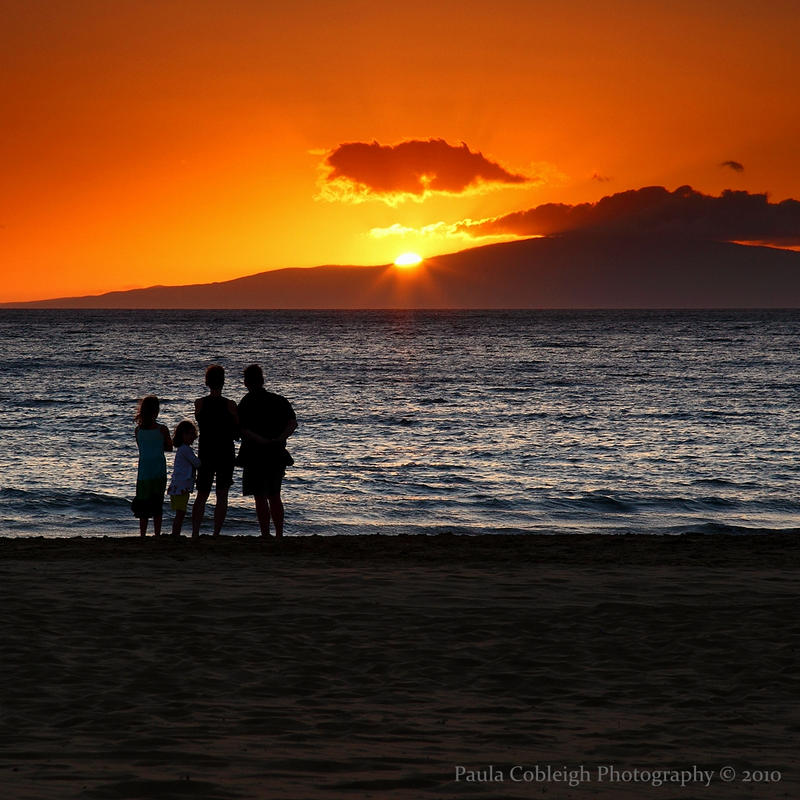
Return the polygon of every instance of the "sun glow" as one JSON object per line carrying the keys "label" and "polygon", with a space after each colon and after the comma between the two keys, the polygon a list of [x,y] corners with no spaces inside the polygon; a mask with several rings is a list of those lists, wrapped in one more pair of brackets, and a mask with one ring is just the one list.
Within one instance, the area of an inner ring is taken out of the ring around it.
{"label": "sun glow", "polygon": [[419,254],[411,252],[407,252],[400,255],[395,259],[394,264],[399,267],[412,267],[421,263],[423,259]]}

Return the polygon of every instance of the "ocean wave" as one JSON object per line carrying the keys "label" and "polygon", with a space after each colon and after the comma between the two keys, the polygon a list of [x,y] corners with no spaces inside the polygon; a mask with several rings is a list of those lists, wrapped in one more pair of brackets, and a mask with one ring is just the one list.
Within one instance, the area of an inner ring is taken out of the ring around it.
{"label": "ocean wave", "polygon": [[761,513],[800,514],[800,502],[784,497],[724,497],[713,495],[694,497],[668,496],[617,496],[613,494],[589,494],[580,496],[547,496],[539,500],[531,498],[529,506],[533,510],[576,512],[603,511],[608,513],[637,514],[657,512],[666,515],[706,512],[713,513],[724,511],[748,514]]}
{"label": "ocean wave", "polygon": [[650,498],[640,501],[643,507],[654,508],[670,511],[689,511],[718,510],[722,509],[739,511],[748,513],[759,512],[786,513],[800,513],[800,503],[790,498],[784,497],[722,497],[713,495],[697,497],[672,497]]}
{"label": "ocean wave", "polygon": [[67,398],[47,397],[37,397],[7,401],[3,404],[10,408],[35,408],[45,406],[70,405],[76,405],[83,404],[85,400],[77,396]]}
{"label": "ocean wave", "polygon": [[597,346],[597,342],[586,340],[577,340],[575,341],[565,341],[561,342],[557,341],[552,341],[539,344],[540,349],[591,349]]}
{"label": "ocean wave", "polygon": [[722,478],[698,478],[689,482],[689,485],[700,485],[717,486],[721,487],[726,486],[735,487],[748,486],[752,487],[756,484],[741,484],[731,480]]}
{"label": "ocean wave", "polygon": [[91,512],[103,509],[117,509],[129,507],[130,499],[123,497],[88,491],[77,491],[65,489],[21,489],[5,487],[0,490],[0,508],[16,511],[23,510],[39,509],[52,511],[58,510]]}
{"label": "ocean wave", "polygon": [[740,525],[721,522],[707,521],[709,522],[695,522],[671,527],[664,532],[679,534],[767,534],[778,533],[795,534],[800,533],[800,528],[795,527],[785,528]]}
{"label": "ocean wave", "polygon": [[576,511],[595,510],[617,513],[633,513],[637,512],[636,503],[621,499],[608,494],[589,494],[578,497],[549,497],[542,501],[542,508],[549,511],[558,510],[572,510]]}

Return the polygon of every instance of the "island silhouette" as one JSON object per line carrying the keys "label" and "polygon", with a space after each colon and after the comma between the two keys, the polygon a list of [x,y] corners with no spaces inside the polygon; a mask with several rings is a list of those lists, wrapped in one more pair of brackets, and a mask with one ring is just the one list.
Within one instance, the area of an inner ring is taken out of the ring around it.
{"label": "island silhouette", "polygon": [[404,308],[763,308],[800,306],[800,252],[710,240],[652,235],[576,233],[486,245],[427,259],[411,270],[393,266],[327,266],[277,269],[223,282],[175,286],[160,286],[79,297],[64,297],[24,303],[6,303],[3,307],[83,308],[391,309]]}

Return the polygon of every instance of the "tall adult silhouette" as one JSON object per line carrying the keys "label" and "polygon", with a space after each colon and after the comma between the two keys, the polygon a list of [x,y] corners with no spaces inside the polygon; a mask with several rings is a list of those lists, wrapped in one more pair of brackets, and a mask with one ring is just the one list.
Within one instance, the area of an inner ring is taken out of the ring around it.
{"label": "tall adult silhouette", "polygon": [[245,496],[253,496],[262,537],[270,536],[270,517],[274,523],[276,538],[282,537],[284,528],[284,508],[281,496],[281,486],[287,464],[292,463],[286,449],[286,440],[297,428],[296,415],[289,401],[283,396],[267,391],[264,387],[264,377],[260,365],[253,364],[244,369],[244,383],[248,391],[239,404],[238,409],[242,443],[240,458],[243,468],[242,489]]}
{"label": "tall adult silhouette", "polygon": [[224,367],[217,365],[211,365],[206,369],[205,382],[210,394],[195,400],[195,415],[199,428],[198,456],[201,462],[197,477],[197,493],[192,512],[192,536],[197,538],[202,524],[206,503],[210,494],[212,485],[215,481],[216,504],[214,511],[213,536],[219,536],[227,514],[229,489],[232,485],[235,455],[234,439],[238,438],[238,418],[236,402],[222,396],[225,377]]}

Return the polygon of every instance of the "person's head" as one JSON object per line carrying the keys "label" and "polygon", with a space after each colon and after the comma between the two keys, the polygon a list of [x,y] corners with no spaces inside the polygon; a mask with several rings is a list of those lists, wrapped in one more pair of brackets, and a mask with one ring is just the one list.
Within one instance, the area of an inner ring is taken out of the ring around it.
{"label": "person's head", "polygon": [[223,367],[216,364],[212,364],[206,368],[205,377],[205,385],[212,390],[221,390],[223,387],[225,379],[225,371]]}
{"label": "person's head", "polygon": [[144,427],[148,427],[154,424],[159,413],[160,407],[159,399],[154,395],[147,395],[140,400],[137,409],[135,420],[137,424]]}
{"label": "person's head", "polygon": [[249,390],[261,388],[264,384],[264,377],[261,367],[257,364],[252,364],[244,369],[244,384]]}
{"label": "person's head", "polygon": [[190,445],[197,438],[197,430],[194,424],[189,420],[184,420],[176,426],[173,436],[173,447],[179,447],[184,444]]}

